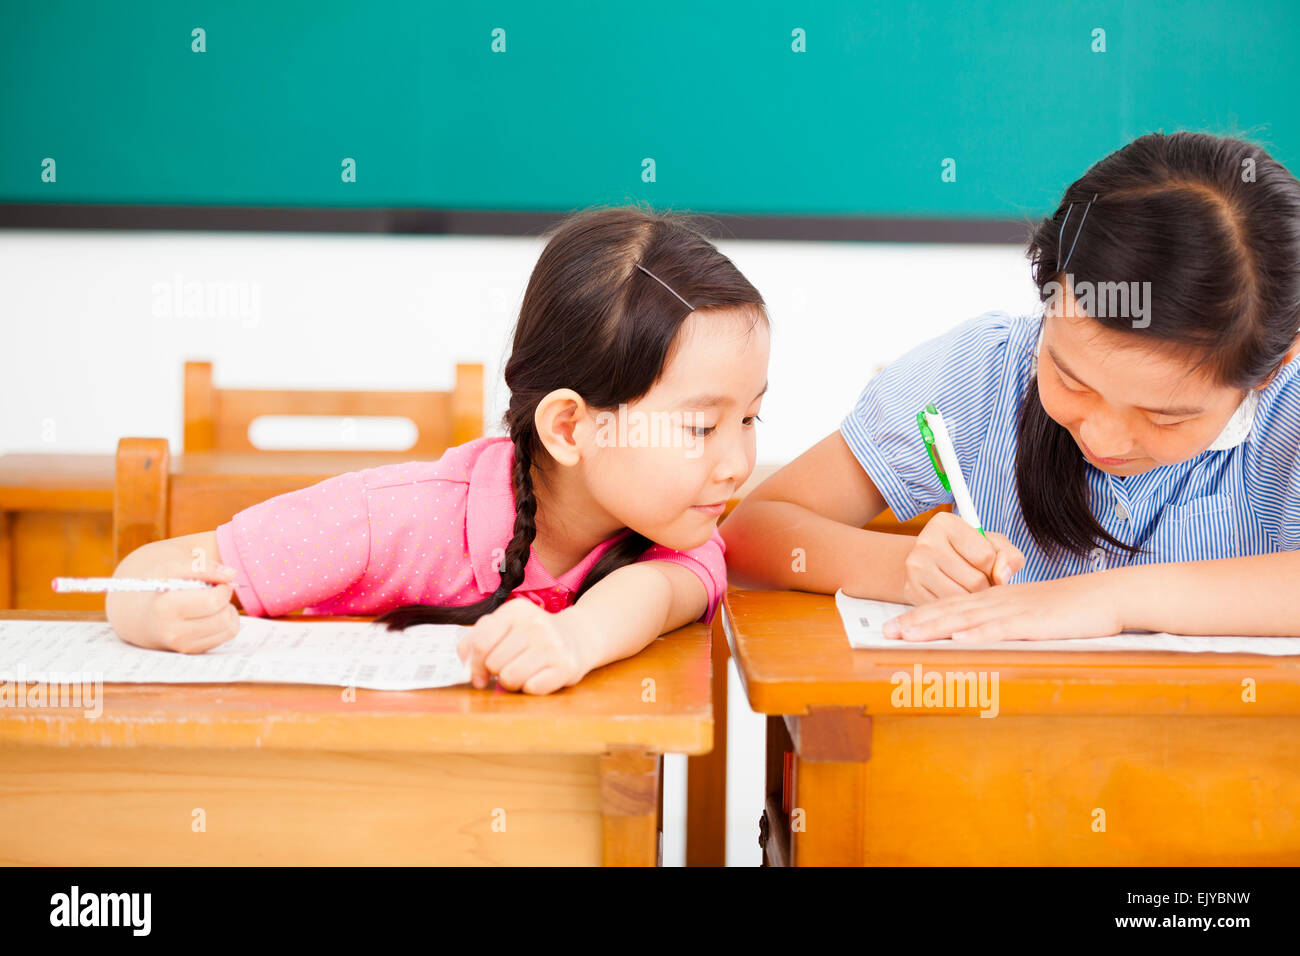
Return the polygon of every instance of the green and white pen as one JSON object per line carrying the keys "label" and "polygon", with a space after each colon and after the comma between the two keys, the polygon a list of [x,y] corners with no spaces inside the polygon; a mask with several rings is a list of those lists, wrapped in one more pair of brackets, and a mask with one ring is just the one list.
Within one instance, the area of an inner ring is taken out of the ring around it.
{"label": "green and white pen", "polygon": [[953,494],[960,517],[984,536],[985,532],[969,492],[967,484],[958,464],[956,453],[946,424],[933,403],[917,414],[918,425],[934,468],[944,487]]}

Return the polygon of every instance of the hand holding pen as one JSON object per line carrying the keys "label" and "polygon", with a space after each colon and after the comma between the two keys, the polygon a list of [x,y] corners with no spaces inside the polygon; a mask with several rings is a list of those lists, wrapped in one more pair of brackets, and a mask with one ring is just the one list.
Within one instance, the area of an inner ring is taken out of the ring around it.
{"label": "hand holding pen", "polygon": [[956,513],[938,513],[926,524],[905,561],[904,597],[908,603],[920,605],[946,597],[968,594],[1007,582],[1025,563],[1025,555],[1005,536],[984,530],[960,467],[947,425],[932,403],[917,416],[921,435],[933,466],[944,487],[952,492],[956,503]]}
{"label": "hand holding pen", "polygon": [[[108,620],[121,638],[140,647],[190,653],[202,653],[234,637],[239,631],[239,614],[232,601],[235,570],[219,565],[211,565],[195,571],[191,556],[181,555],[160,560],[156,557],[145,566],[131,566],[133,554],[118,567],[119,577],[104,579],[56,579],[57,590],[102,591],[106,593],[105,607]],[[134,572],[140,577],[127,577]]]}

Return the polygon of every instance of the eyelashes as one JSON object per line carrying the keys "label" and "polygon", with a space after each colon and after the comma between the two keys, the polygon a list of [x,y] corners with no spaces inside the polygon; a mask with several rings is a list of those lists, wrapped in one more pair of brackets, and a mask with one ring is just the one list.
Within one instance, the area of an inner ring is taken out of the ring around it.
{"label": "eyelashes", "polygon": [[[690,429],[696,437],[706,437],[714,431],[715,431],[717,426],[690,426]],[[757,415],[753,415],[742,419],[742,424],[746,427],[751,427],[755,423],[764,421]]]}
{"label": "eyelashes", "polygon": [[[1151,421],[1148,418],[1147,423],[1157,429],[1164,430],[1168,430],[1176,428],[1194,420],[1191,418],[1170,422],[1163,423]],[[1077,389],[1070,387],[1059,369],[1054,368],[1058,382],[1063,389],[1072,394],[1080,395],[1085,393],[1087,389]]]}
{"label": "eyelashes", "polygon": [[1059,383],[1066,391],[1076,394],[1082,394],[1084,390],[1074,388],[1069,385],[1059,368],[1054,365],[1053,368]]}

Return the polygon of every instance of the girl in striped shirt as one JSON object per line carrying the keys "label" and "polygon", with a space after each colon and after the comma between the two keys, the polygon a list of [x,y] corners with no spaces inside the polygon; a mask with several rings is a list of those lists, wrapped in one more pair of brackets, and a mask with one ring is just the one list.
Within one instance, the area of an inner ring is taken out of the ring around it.
{"label": "girl in striped shirt", "polygon": [[[886,625],[886,635],[906,639],[1048,639],[1111,635],[1129,628],[1195,634],[1300,635],[1300,610],[1291,591],[1300,576],[1300,297],[1300,182],[1262,149],[1239,139],[1183,132],[1145,135],[1097,163],[1069,188],[1057,210],[1034,230],[1027,251],[1044,306],[1042,316],[982,315],[907,353],[870,381],[838,429],[751,493],[722,527],[733,582],[858,596],[918,605]],[[901,521],[953,500],[930,464],[915,418],[933,401],[945,418],[987,538],[950,513],[938,513],[916,537],[862,530],[887,505]]]}

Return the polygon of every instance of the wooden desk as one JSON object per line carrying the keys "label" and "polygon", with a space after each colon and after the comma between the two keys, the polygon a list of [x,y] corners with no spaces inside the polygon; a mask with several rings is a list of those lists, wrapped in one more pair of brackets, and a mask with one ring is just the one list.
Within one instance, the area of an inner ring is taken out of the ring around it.
{"label": "wooden desk", "polygon": [[[467,687],[405,692],[355,691],[355,702],[345,701],[343,688],[268,684],[104,684],[102,716],[90,720],[77,710],[3,707],[0,716],[0,863],[26,865],[357,865],[656,864],[660,853],[662,753],[704,754],[712,746],[709,634],[696,623],[661,637],[635,657],[598,669],[573,688],[543,698]],[[104,620],[94,612],[7,611],[0,617]],[[196,810],[205,816],[205,832],[193,830]]]}
{"label": "wooden desk", "polygon": [[[95,594],[56,594],[49,589],[54,576],[110,576],[113,570],[112,519],[115,455],[19,453],[0,456],[0,608],[104,610],[104,596]],[[239,474],[267,497],[298,489],[347,471],[412,460],[408,453],[377,453],[370,455],[293,452],[194,452],[172,456],[172,474],[201,486],[205,476]]]}
{"label": "wooden desk", "polygon": [[[889,865],[1272,865],[1300,863],[1300,658],[1212,654],[919,650],[852,650],[846,639],[831,596],[731,589],[724,602],[724,630],[751,707],[767,719],[765,858],[772,865],[876,864]],[[935,671],[998,676],[997,716],[983,719],[976,708],[895,707],[891,700],[900,671],[912,676],[918,663],[924,675]],[[790,813],[782,811],[783,755],[795,754]],[[1243,702],[1243,681],[1254,682],[1256,702]]]}

